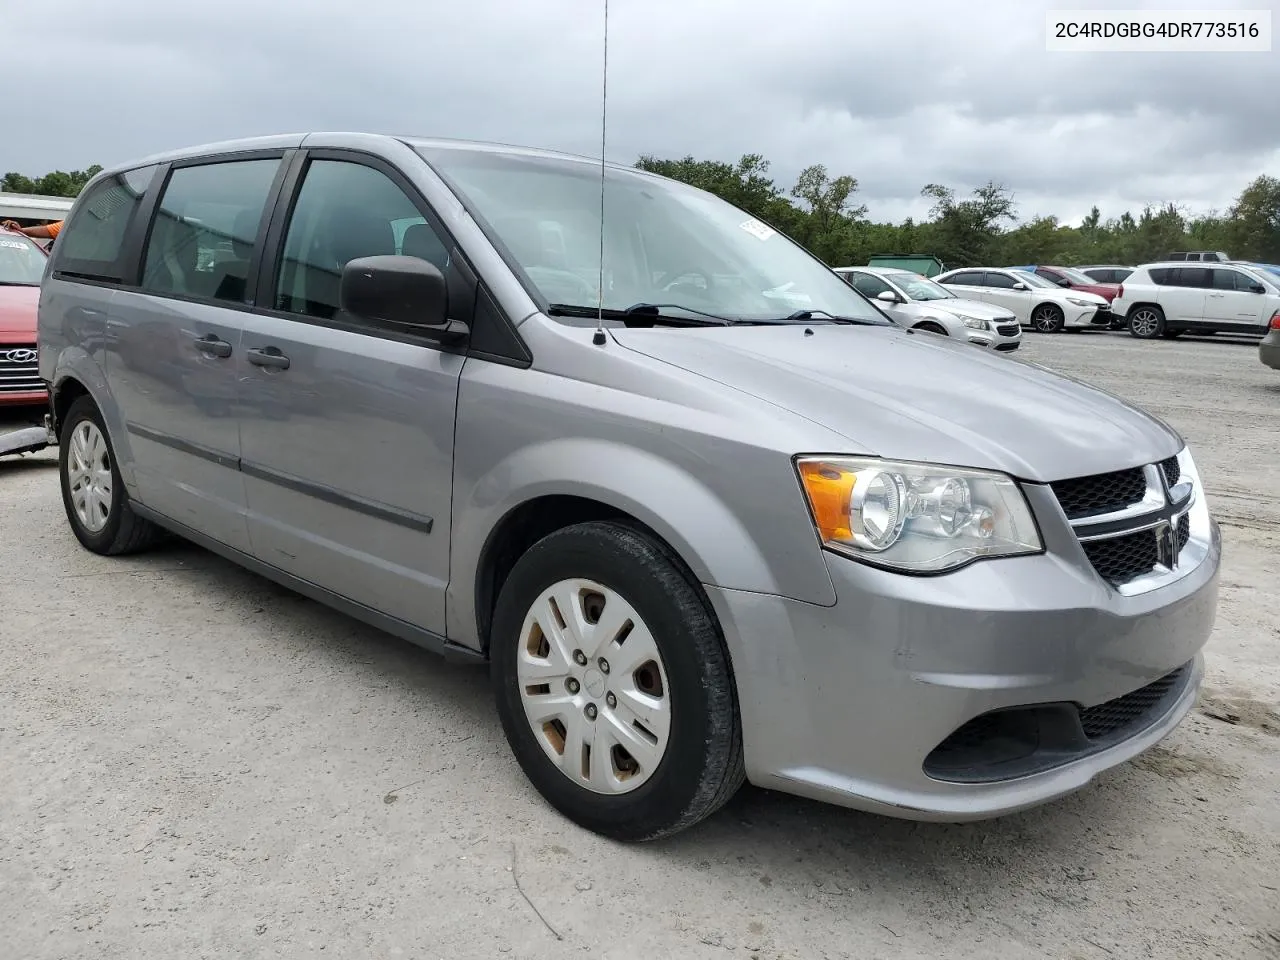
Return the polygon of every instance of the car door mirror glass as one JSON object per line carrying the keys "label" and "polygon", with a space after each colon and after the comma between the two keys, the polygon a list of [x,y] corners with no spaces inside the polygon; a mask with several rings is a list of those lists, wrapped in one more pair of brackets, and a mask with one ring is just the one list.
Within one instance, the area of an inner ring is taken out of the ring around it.
{"label": "car door mirror glass", "polygon": [[465,324],[449,321],[447,284],[444,275],[436,265],[417,257],[397,255],[380,255],[354,259],[348,262],[342,272],[339,295],[342,310],[370,323],[398,328],[408,332],[447,334],[465,332]]}

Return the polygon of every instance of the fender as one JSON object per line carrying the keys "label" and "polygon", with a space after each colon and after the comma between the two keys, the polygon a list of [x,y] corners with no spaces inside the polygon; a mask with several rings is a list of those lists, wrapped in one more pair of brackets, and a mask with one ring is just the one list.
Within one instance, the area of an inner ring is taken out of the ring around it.
{"label": "fender", "polygon": [[512,511],[531,500],[550,495],[576,496],[598,502],[636,518],[662,537],[679,555],[703,584],[769,594],[782,594],[776,565],[785,563],[792,572],[801,565],[811,590],[799,600],[829,606],[836,602],[834,586],[815,536],[809,562],[798,556],[767,558],[761,551],[741,517],[711,489],[675,463],[632,447],[598,439],[577,438],[554,440],[527,446],[503,459],[468,490],[462,482],[455,487],[451,571],[446,606],[447,635],[455,642],[479,648],[475,586],[479,565],[491,534]]}

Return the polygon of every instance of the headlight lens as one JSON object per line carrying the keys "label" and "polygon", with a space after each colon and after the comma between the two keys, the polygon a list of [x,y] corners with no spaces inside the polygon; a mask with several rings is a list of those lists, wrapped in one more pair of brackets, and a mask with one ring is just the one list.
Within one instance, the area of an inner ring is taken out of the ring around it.
{"label": "headlight lens", "polygon": [[1099,306],[1091,301],[1072,297],[1068,297],[1067,299],[1069,303],[1082,307],[1095,306]]}
{"label": "headlight lens", "polygon": [[990,325],[987,320],[971,318],[961,318],[965,327],[978,330],[990,330]]}
{"label": "headlight lens", "polygon": [[873,564],[907,572],[936,573],[954,569],[981,558],[1006,557],[1040,552],[1043,548],[1033,516],[1023,494],[1011,477],[995,472],[865,458],[831,457],[804,457],[797,460],[797,467],[823,546]]}

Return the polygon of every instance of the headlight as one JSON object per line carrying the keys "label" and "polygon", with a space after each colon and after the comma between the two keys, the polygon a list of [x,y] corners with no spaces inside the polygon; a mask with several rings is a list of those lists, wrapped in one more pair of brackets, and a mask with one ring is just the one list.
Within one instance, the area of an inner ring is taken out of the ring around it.
{"label": "headlight", "polygon": [[829,457],[801,457],[796,465],[823,546],[865,562],[907,572],[938,573],[954,569],[978,559],[1037,553],[1043,549],[1036,524],[1024,497],[1012,478],[996,472],[863,458]]}
{"label": "headlight", "polygon": [[962,317],[962,321],[965,327],[978,330],[990,330],[990,325],[988,320]]}
{"label": "headlight", "polygon": [[1087,307],[1091,306],[1096,307],[1100,305],[1090,301],[1072,297],[1068,297],[1067,299],[1069,303],[1083,307]]}

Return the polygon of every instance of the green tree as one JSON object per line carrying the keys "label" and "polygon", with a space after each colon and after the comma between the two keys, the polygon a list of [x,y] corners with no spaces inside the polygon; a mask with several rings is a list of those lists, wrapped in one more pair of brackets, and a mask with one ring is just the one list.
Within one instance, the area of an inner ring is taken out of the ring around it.
{"label": "green tree", "polygon": [[84,170],[67,172],[60,170],[56,170],[39,177],[34,178],[15,172],[7,172],[0,180],[0,191],[58,197],[73,198],[77,196],[90,179],[97,175],[103,168],[99,165],[94,165]]}

